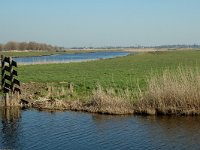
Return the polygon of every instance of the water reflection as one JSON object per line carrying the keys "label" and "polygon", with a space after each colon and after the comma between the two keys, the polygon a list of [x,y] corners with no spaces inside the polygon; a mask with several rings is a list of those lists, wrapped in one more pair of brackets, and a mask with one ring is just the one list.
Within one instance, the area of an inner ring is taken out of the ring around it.
{"label": "water reflection", "polygon": [[[200,117],[196,116],[192,117],[193,116],[108,116],[96,115],[92,115],[92,119],[96,128],[98,134],[102,137],[108,137],[110,136],[109,140],[116,145],[121,147],[129,146],[125,148],[131,149],[129,148],[138,149],[175,149],[200,149]],[[118,141],[122,142],[119,146]],[[126,143],[125,145],[121,144]]]}
{"label": "water reflection", "polygon": [[0,108],[0,119],[1,123],[0,128],[0,135],[1,133],[0,140],[0,149],[11,149],[16,148],[19,144],[19,138],[18,140],[19,132],[20,132],[19,129],[21,117],[21,112],[20,108],[16,107],[12,108]]}
{"label": "water reflection", "polygon": [[166,147],[169,149],[175,149],[173,148],[180,149],[199,149],[200,147],[200,117],[198,116],[148,116],[144,117],[139,117],[138,119],[138,123],[142,125],[141,128],[145,129],[146,135],[146,136],[153,140],[150,142],[153,144],[158,143],[162,143],[161,147]]}
{"label": "water reflection", "polygon": [[200,117],[187,117],[151,116],[120,116],[102,115],[77,112],[48,112],[33,110],[20,111],[20,109],[0,109],[0,149],[4,148],[19,149],[61,149],[59,150],[68,149],[93,149],[97,150],[106,149],[148,149],[200,149]]}
{"label": "water reflection", "polygon": [[148,124],[157,128],[162,128],[162,129],[166,134],[170,134],[168,133],[173,132],[173,134],[178,131],[183,130],[183,131],[191,133],[192,132],[200,132],[200,126],[199,128],[200,122],[200,117],[198,116],[193,117],[191,116],[145,116],[147,117],[142,117],[138,118],[138,121],[142,124]]}

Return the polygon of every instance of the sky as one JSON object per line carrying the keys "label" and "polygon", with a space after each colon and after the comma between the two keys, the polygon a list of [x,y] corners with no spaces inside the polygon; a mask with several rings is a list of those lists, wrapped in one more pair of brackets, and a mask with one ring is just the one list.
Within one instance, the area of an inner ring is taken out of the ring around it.
{"label": "sky", "polygon": [[140,45],[147,46],[182,44],[200,44],[200,0],[0,0],[0,43],[4,44],[9,41],[25,42],[33,41],[41,43],[46,43],[59,46],[70,47],[79,47],[90,46],[94,47],[105,46],[136,46]]}

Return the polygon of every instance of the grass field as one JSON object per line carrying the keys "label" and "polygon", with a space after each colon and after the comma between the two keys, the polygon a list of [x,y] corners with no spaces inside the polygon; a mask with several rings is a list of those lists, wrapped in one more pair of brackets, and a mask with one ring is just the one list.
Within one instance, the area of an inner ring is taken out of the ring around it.
{"label": "grass field", "polygon": [[129,90],[134,91],[138,90],[138,84],[143,91],[146,87],[147,78],[156,73],[158,74],[167,68],[174,70],[179,66],[184,66],[193,67],[200,66],[200,51],[173,51],[171,52],[156,52],[142,53],[134,55],[132,54],[126,57],[117,58],[111,59],[88,62],[79,63],[59,64],[32,65],[24,66],[19,66],[19,76],[21,81],[25,83],[29,82],[48,83],[57,83],[61,84],[67,82],[73,84],[76,91],[82,94],[86,93],[90,93],[98,84],[105,88],[113,88],[116,90],[120,89],[124,90],[128,88]]}
{"label": "grass field", "polygon": [[200,50],[185,50],[183,51],[160,51],[131,54],[125,57],[121,57],[109,59],[86,62],[80,62],[64,64],[47,64],[18,66],[19,75],[19,79],[22,83],[22,94],[20,98],[33,101],[30,106],[41,109],[51,109],[85,111],[98,113],[115,114],[155,114],[196,115],[200,115],[200,58]]}

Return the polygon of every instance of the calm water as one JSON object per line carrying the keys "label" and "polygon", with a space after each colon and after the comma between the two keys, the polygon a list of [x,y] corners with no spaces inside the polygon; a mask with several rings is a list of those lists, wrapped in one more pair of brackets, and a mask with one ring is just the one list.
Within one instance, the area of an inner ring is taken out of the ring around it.
{"label": "calm water", "polygon": [[200,149],[200,117],[174,117],[132,116],[112,116],[92,114],[76,112],[57,112],[53,113],[47,112],[40,112],[36,110],[24,110],[20,111],[19,109],[0,109],[0,149],[27,149],[31,150],[38,149],[53,149],[51,150],[60,149],[79,149],[92,150],[109,149],[113,150],[124,149],[122,150],[131,149],[137,150],[138,149],[144,150],[153,149],[183,149],[187,150],[192,149]]}
{"label": "calm water", "polygon": [[30,64],[45,63],[54,62],[52,63],[68,62],[72,62],[85,61],[89,60],[104,59],[117,57],[121,56],[125,56],[129,54],[128,52],[94,52],[92,53],[86,53],[70,54],[66,54],[54,55],[48,56],[32,57],[14,58],[19,64]]}

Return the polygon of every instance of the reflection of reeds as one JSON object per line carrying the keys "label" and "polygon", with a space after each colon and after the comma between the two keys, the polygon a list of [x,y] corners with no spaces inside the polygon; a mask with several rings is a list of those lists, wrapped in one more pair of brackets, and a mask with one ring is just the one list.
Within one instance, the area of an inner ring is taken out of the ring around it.
{"label": "reflection of reeds", "polygon": [[9,92],[9,94],[5,95],[7,94],[2,95],[0,101],[0,107],[4,107],[4,106],[8,107],[12,107],[19,106],[17,107],[21,106],[20,101],[20,97],[19,93],[10,94]]}
{"label": "reflection of reeds", "polygon": [[20,115],[21,110],[20,107],[1,107],[0,109],[1,119],[7,122],[14,121],[18,119],[19,119],[21,114]]}

